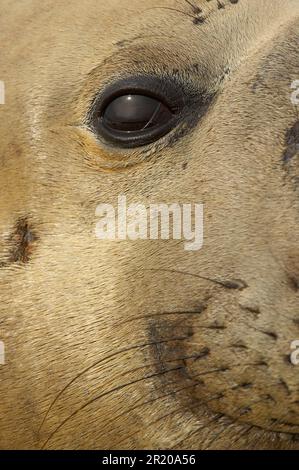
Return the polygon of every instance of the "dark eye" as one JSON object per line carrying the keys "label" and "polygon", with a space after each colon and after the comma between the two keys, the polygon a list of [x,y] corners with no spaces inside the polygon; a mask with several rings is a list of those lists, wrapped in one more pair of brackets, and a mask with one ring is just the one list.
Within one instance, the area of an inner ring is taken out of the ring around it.
{"label": "dark eye", "polygon": [[146,145],[155,141],[167,134],[177,125],[185,104],[183,95],[179,87],[154,77],[139,77],[134,79],[128,79],[117,83],[109,87],[95,104],[91,115],[92,119],[91,126],[96,133],[105,140],[114,144],[120,147],[129,148]]}
{"label": "dark eye", "polygon": [[169,108],[157,99],[148,96],[135,94],[128,94],[114,99],[106,108],[102,116],[102,123],[108,128],[129,133],[134,132],[143,131],[150,128],[159,127],[163,126],[171,119],[173,115]]}

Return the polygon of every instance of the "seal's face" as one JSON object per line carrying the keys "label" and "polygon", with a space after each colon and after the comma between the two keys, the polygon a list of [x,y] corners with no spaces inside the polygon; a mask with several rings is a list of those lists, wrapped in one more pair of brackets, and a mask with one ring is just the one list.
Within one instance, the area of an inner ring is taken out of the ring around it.
{"label": "seal's face", "polygon": [[[290,361],[290,344],[299,337],[298,161],[299,127],[297,111],[291,100],[291,84],[299,78],[298,38],[299,12],[297,0],[146,1],[129,0],[104,2],[89,0],[68,2],[32,2],[29,9],[19,2],[5,3],[1,17],[1,77],[6,86],[6,104],[0,107],[1,267],[1,338],[6,348],[6,366],[1,366],[1,447],[86,448],[265,448],[298,447],[299,423],[299,370]],[[204,247],[198,251],[184,251],[184,240],[100,241],[95,236],[95,209],[99,203],[117,204],[118,195],[126,195],[129,203],[204,203]],[[15,33],[22,24],[22,35],[16,42]]]}

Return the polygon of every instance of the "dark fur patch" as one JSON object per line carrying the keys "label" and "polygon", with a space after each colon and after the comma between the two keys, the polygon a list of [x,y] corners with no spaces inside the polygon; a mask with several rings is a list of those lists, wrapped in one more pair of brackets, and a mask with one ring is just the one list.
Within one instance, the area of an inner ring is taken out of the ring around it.
{"label": "dark fur patch", "polygon": [[29,262],[35,242],[37,241],[37,236],[31,226],[28,218],[20,218],[17,222],[13,231],[8,240],[9,252],[7,259],[7,261],[2,262],[1,267],[4,267],[14,263],[19,263],[24,264]]}
{"label": "dark fur patch", "polygon": [[298,153],[299,155],[299,120],[297,120],[293,126],[289,129],[288,129],[286,133],[285,142],[286,148],[283,154],[283,162],[286,164],[290,162]]}
{"label": "dark fur patch", "polygon": [[158,362],[157,366],[159,370],[164,370],[168,361],[179,362],[185,358],[185,351],[184,342],[193,335],[192,326],[186,317],[184,320],[177,320],[171,321],[161,320],[149,323],[148,334],[149,339],[152,346],[152,353]]}
{"label": "dark fur patch", "polygon": [[290,275],[289,277],[288,275],[288,283],[290,287],[294,292],[298,292],[299,290],[299,279],[298,279],[295,277]]}

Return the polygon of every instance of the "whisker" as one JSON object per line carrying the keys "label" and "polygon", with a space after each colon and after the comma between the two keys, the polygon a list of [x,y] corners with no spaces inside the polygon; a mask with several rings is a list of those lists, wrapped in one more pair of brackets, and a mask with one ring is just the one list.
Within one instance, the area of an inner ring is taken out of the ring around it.
{"label": "whisker", "polygon": [[[202,375],[206,375],[211,373],[222,372],[226,372],[240,366],[240,364],[235,364],[231,365],[231,363],[229,366],[225,366],[215,369],[211,370],[206,372],[206,371],[203,372],[189,377],[192,379]],[[266,364],[263,360],[251,363],[242,363],[242,368],[243,366],[250,367],[254,367],[265,366]]]}
{"label": "whisker", "polygon": [[[174,395],[184,390],[194,388],[203,384],[199,381],[198,383],[181,388],[173,391],[164,395],[162,395],[153,399],[142,403],[119,415],[114,419],[116,419],[130,412],[130,411],[143,406],[147,404],[153,403],[158,400],[162,399],[171,395]],[[239,388],[243,385],[241,384],[230,387],[220,391],[217,395],[215,395],[204,401],[199,400],[201,399],[196,400],[202,405],[206,405],[210,402],[223,397],[225,393],[235,389]],[[172,412],[165,415],[161,417],[149,424],[149,425],[153,424],[170,415],[174,413],[182,410],[182,406]],[[255,426],[248,426],[242,433],[238,435],[238,439],[233,442],[239,441],[243,435],[250,431]],[[209,442],[209,446],[222,434],[223,430],[221,430],[212,441]],[[118,444],[120,444],[125,441],[129,438],[133,437],[138,431],[127,437]],[[203,427],[196,430],[196,433],[205,428]],[[234,426],[234,423],[231,423],[230,426]],[[214,419],[210,421],[211,423]],[[190,435],[187,437],[191,437]]]}
{"label": "whisker", "polygon": [[[169,393],[161,395],[152,399],[138,404],[130,409],[125,411],[114,418],[117,419],[141,407],[155,402],[169,396],[173,396],[183,391],[201,386],[204,384],[200,381],[192,384],[175,390],[171,390]],[[221,398],[223,395],[223,393],[236,389],[242,385],[238,385],[222,390],[217,394],[204,401],[197,399],[196,401],[203,405],[207,404],[211,401]],[[167,383],[168,386],[178,383],[176,382],[171,382]],[[160,391],[165,389],[165,386],[164,386],[156,390]]]}
{"label": "whisker", "polygon": [[115,325],[120,326],[121,326],[131,322],[132,321],[146,319],[163,316],[180,315],[198,315],[203,312],[204,308],[204,307],[201,309],[197,309],[193,311],[184,310],[178,311],[171,311],[159,312],[155,313],[136,316],[130,318],[126,320],[120,322]]}
{"label": "whisker", "polygon": [[40,434],[42,428],[51,410],[56,403],[59,399],[72,384],[78,379],[95,367],[100,364],[121,354],[145,347],[152,346],[165,343],[172,341],[176,341],[188,339],[185,337],[173,337],[175,338],[170,338],[166,340],[156,341],[132,346],[115,352],[97,361],[83,370],[79,373],[65,385],[62,390],[58,393],[48,408],[40,426],[38,430],[38,434]]}
{"label": "whisker", "polygon": [[89,401],[83,405],[78,409],[72,413],[66,418],[62,422],[50,435],[46,440],[40,449],[44,449],[47,444],[60,429],[70,420],[83,410],[100,399],[105,397],[113,393],[121,390],[131,385],[133,385],[149,379],[163,375],[167,373],[172,372],[183,369],[183,366],[181,366],[170,369],[137,379],[128,383],[120,385],[108,391],[103,393]]}
{"label": "whisker", "polygon": [[207,371],[202,372],[198,374],[194,375],[189,378],[193,379],[196,378],[200,376],[203,376],[208,375],[214,373],[220,372],[224,372],[230,369],[227,367],[220,367],[222,368],[218,368]]}
{"label": "whisker", "polygon": [[[173,395],[181,391],[198,386],[203,384],[199,382],[190,386],[179,389],[160,397],[154,398],[156,399],[149,401],[156,401],[160,399],[168,396]],[[201,400],[195,400],[199,402],[200,402],[201,405],[204,405],[220,397],[217,395],[203,402],[199,401]],[[138,431],[130,435],[120,442],[117,444],[120,444],[125,441],[129,438],[133,437]],[[170,414],[165,415],[157,420],[155,421],[158,421],[163,418],[172,414],[173,413],[168,413]],[[145,402],[138,405],[138,407],[143,406],[150,402]],[[178,408],[174,412],[182,411],[182,407]],[[136,406],[132,409],[135,410]],[[119,415],[117,418],[121,416],[123,415]],[[195,430],[199,432],[199,429]],[[124,413],[122,414],[124,414],[128,412],[128,411]],[[148,424],[152,424],[154,423],[150,423]],[[204,428],[200,428],[200,430],[202,429]]]}
{"label": "whisker", "polygon": [[144,269],[144,271],[165,272],[182,275],[189,276],[203,280],[209,281],[226,288],[231,289],[242,290],[248,287],[245,281],[239,280],[230,280],[226,281],[215,279],[197,274],[178,270],[162,268],[151,268],[147,269]]}
{"label": "whisker", "polygon": [[[184,391],[202,385],[201,381],[196,383],[180,388],[176,390],[173,390],[168,393],[159,396],[147,401],[143,401],[140,403],[116,416],[114,419],[117,419],[127,414],[132,412],[141,407],[146,405],[155,403],[157,401],[167,397],[172,396],[182,391]],[[167,384],[168,386],[177,382],[171,382]],[[158,390],[166,389],[164,385],[163,387],[159,388]]]}
{"label": "whisker", "polygon": [[[278,339],[278,335],[274,332],[270,330],[269,331],[262,329],[260,329],[246,322],[242,322],[246,327],[254,330],[255,331],[265,335],[272,338],[273,340],[277,340]],[[223,306],[222,308],[230,315],[232,315],[232,314],[227,308]],[[292,320],[291,318],[282,315],[283,318],[287,319]],[[278,313],[275,309],[273,310]],[[253,350],[255,350],[254,348]]]}
{"label": "whisker", "polygon": [[[139,403],[139,404],[120,414],[113,419],[118,419],[123,416],[135,410],[148,404],[154,403],[157,401],[167,397],[172,396],[179,392],[184,391],[191,388],[195,388],[197,386],[203,384],[200,382],[175,390],[163,395],[161,395],[145,402]],[[126,436],[126,438],[119,442],[118,441],[118,445],[122,444],[123,442],[137,434],[140,431],[137,431],[130,435]],[[167,384],[170,385],[175,383],[177,382],[171,382]],[[158,390],[162,390],[161,386]],[[163,389],[165,388],[164,386]]]}
{"label": "whisker", "polygon": [[182,411],[182,407],[180,407],[173,410],[149,423],[148,422],[148,426],[150,426],[159,422],[164,419],[177,413]]}
{"label": "whisker", "polygon": [[199,7],[195,5],[189,0],[184,0],[192,9],[194,14],[198,14],[202,13],[202,9]]}
{"label": "whisker", "polygon": [[160,9],[167,10],[181,14],[184,16],[186,16],[192,18],[193,20],[197,20],[197,17],[193,15],[182,10],[170,7],[165,7],[162,6],[158,7],[154,7],[148,8],[142,11],[145,12],[156,9]]}

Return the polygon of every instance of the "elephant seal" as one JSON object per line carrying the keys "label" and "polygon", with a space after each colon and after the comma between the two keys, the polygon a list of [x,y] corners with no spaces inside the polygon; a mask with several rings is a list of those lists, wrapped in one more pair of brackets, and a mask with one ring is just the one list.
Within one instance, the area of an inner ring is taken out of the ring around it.
{"label": "elephant seal", "polygon": [[[299,78],[299,9],[298,0],[178,0],[44,1],[22,2],[11,0],[1,3],[0,36],[2,48],[0,78],[5,85],[5,104],[0,106],[0,191],[0,227],[1,343],[5,348],[5,364],[0,364],[0,448],[53,449],[299,449],[299,370],[290,359],[291,343],[299,338],[299,205],[298,166],[299,124],[294,85]],[[98,204],[114,205],[121,194],[130,202],[147,206],[153,203],[204,204],[204,246],[198,251],[183,250],[184,240],[99,240],[95,235]]]}

